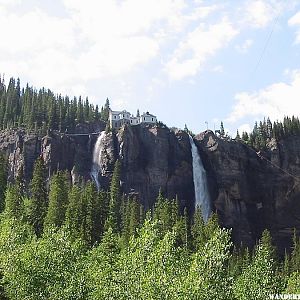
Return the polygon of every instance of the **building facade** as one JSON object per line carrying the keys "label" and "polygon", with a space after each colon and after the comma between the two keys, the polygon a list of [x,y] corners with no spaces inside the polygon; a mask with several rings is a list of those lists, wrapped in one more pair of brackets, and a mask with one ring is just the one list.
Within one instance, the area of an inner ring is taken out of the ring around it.
{"label": "building facade", "polygon": [[129,112],[125,110],[121,111],[114,111],[110,110],[109,115],[109,120],[111,128],[119,128],[124,125],[129,125],[133,126],[141,124],[156,124],[157,122],[157,117],[153,115],[148,112],[142,114],[141,117],[138,113],[136,116],[133,115]]}

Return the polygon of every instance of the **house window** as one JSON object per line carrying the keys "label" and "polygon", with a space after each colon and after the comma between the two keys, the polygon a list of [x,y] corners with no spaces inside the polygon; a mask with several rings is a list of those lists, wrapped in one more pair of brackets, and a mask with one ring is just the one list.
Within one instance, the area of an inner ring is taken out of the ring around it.
{"label": "house window", "polygon": [[116,116],[113,117],[116,119]]}
{"label": "house window", "polygon": [[152,120],[153,122],[153,117]]}
{"label": "house window", "polygon": [[132,123],[132,120],[130,120],[130,123]]}
{"label": "house window", "polygon": [[145,118],[144,116],[144,120],[145,122]]}
{"label": "house window", "polygon": [[123,113],[123,117],[124,119],[124,115]]}

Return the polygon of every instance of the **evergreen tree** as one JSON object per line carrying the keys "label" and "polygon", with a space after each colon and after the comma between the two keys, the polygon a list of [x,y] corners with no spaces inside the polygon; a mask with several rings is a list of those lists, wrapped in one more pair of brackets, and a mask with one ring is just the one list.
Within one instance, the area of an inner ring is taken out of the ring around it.
{"label": "evergreen tree", "polygon": [[44,163],[41,157],[36,160],[34,167],[33,177],[30,184],[30,189],[31,195],[28,210],[28,219],[29,223],[34,227],[35,232],[38,236],[42,233],[44,220],[47,212],[48,201],[47,197],[46,180],[46,173]]}
{"label": "evergreen tree", "polygon": [[81,97],[79,97],[77,108],[77,113],[76,111],[77,117],[77,121],[78,123],[82,123],[84,120],[83,106]]}
{"label": "evergreen tree", "polygon": [[73,185],[70,190],[68,196],[68,206],[66,212],[66,218],[65,222],[67,227],[70,232],[72,239],[76,239],[76,238],[80,237],[81,228],[82,220],[82,215],[83,207],[81,193],[81,189],[77,185]]}
{"label": "evergreen tree", "polygon": [[275,294],[279,293],[281,288],[281,284],[277,274],[276,267],[276,262],[274,258],[274,248],[271,243],[271,237],[268,231],[264,230],[262,238],[256,250],[251,264],[247,267],[236,281],[234,285],[234,293],[236,298],[242,300],[248,300],[267,299],[270,294]]}
{"label": "evergreen tree", "polygon": [[247,132],[243,132],[242,135],[242,141],[245,141],[243,142],[248,143],[249,139],[249,136]]}
{"label": "evergreen tree", "polygon": [[225,136],[225,132],[223,123],[221,120],[220,129],[220,136],[223,137]]}
{"label": "evergreen tree", "polygon": [[9,185],[6,191],[5,198],[5,215],[9,218],[14,218],[18,220],[21,220],[24,214],[23,196],[21,188],[21,185],[17,183],[13,184],[9,184]]}
{"label": "evergreen tree", "polygon": [[291,271],[294,272],[299,271],[300,269],[300,240],[298,236],[297,238],[296,231],[297,230],[294,230],[293,239],[293,249],[291,255]]}
{"label": "evergreen tree", "polygon": [[5,194],[7,183],[7,163],[5,158],[4,155],[0,154],[0,213],[3,211],[5,202]]}
{"label": "evergreen tree", "polygon": [[93,183],[89,182],[88,183],[83,190],[82,195],[81,193],[82,212],[81,234],[82,239],[88,244],[90,245],[94,244],[99,236],[99,232],[97,232],[98,226],[96,226],[98,214],[99,209],[97,196],[97,192],[96,188]]}
{"label": "evergreen tree", "polygon": [[99,108],[97,104],[96,106],[94,116],[94,120],[97,121],[99,121],[100,117]]}
{"label": "evergreen tree", "polygon": [[121,193],[120,181],[121,177],[121,164],[119,160],[118,159],[115,163],[112,179],[110,187],[110,198],[109,209],[109,213],[106,225],[106,228],[112,228],[113,232],[115,233],[119,233],[120,231],[120,222],[121,224],[120,215]]}
{"label": "evergreen tree", "polygon": [[193,249],[197,251],[198,250],[207,242],[207,237],[205,233],[205,226],[201,211],[201,207],[197,206],[193,217],[193,220],[191,228],[191,232],[193,244]]}
{"label": "evergreen tree", "polygon": [[107,97],[103,110],[101,112],[101,119],[106,122],[108,121],[110,108],[110,103],[108,98]]}
{"label": "evergreen tree", "polygon": [[98,239],[101,240],[99,239],[103,236],[105,229],[105,224],[108,218],[109,212],[110,195],[109,193],[104,191],[100,191],[98,194],[98,203],[99,209],[97,212],[98,214],[96,226],[96,232],[98,233],[99,237]]}
{"label": "evergreen tree", "polygon": [[138,201],[134,197],[129,203],[129,222],[128,226],[129,230],[129,235],[132,236],[136,235],[136,231],[140,224],[140,209]]}
{"label": "evergreen tree", "polygon": [[45,218],[45,227],[49,228],[53,226],[56,227],[61,227],[65,220],[65,213],[67,208],[68,200],[68,185],[67,181],[66,174],[61,172],[59,172],[51,177],[51,181],[49,195],[49,204],[46,217]]}

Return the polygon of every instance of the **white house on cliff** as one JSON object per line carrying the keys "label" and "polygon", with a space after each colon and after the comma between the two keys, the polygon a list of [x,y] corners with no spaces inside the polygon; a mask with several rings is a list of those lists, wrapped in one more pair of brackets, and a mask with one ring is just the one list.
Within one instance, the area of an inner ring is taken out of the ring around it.
{"label": "white house on cliff", "polygon": [[153,115],[148,112],[144,113],[140,116],[139,113],[135,116],[133,115],[129,112],[125,110],[121,111],[114,111],[110,110],[109,115],[109,120],[111,128],[119,128],[123,125],[125,124],[129,125],[148,124],[155,124],[157,121],[157,117]]}

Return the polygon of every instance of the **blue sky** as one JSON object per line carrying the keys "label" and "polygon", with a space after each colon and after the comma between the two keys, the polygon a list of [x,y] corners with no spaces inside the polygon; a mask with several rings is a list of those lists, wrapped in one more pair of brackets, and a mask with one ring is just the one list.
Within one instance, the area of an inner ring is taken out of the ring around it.
{"label": "blue sky", "polygon": [[262,0],[209,1],[193,0],[55,0],[49,1],[27,0],[0,0],[0,73],[20,78],[24,85],[26,81],[38,88],[44,86],[62,94],[88,96],[93,103],[102,105],[108,96],[113,110],[126,109],[135,113],[138,107],[141,112],[148,110],[168,125],[183,128],[185,123],[195,134],[206,129],[206,121],[211,129],[218,128],[222,119],[226,128],[234,137],[237,127],[241,131],[250,129],[256,120],[269,116],[272,120],[281,119],[285,115],[300,115],[300,1]]}

